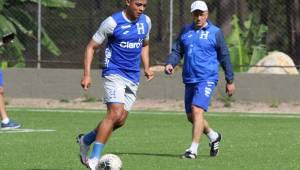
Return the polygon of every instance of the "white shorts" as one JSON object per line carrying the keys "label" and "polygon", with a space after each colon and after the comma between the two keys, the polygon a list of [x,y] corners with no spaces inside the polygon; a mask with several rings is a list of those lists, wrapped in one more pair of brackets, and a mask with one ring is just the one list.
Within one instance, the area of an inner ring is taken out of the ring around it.
{"label": "white shorts", "polygon": [[110,103],[124,103],[124,108],[126,111],[130,111],[132,107],[132,106],[136,99],[136,95],[138,88],[138,84],[136,84],[127,79],[115,74],[114,74],[103,77],[104,96],[104,100],[103,100],[105,104]]}

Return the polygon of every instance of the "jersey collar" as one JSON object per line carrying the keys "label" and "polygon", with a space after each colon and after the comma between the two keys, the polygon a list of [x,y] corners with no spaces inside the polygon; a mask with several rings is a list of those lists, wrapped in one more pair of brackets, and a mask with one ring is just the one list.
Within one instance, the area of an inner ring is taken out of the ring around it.
{"label": "jersey collar", "polygon": [[[210,27],[211,23],[209,20],[207,20],[206,25],[203,27],[198,30],[206,30]],[[192,25],[193,29],[197,29],[195,28],[195,24],[193,21]]]}
{"label": "jersey collar", "polygon": [[137,19],[133,21],[127,18],[125,12],[125,10],[123,10],[122,13],[122,15],[124,19],[125,20],[130,23],[136,23],[134,22],[138,21],[139,18],[137,18]]}

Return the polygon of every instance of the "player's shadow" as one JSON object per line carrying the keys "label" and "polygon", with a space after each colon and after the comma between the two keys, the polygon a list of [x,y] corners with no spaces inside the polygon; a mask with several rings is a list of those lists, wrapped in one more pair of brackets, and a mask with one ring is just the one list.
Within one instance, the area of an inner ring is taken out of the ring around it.
{"label": "player's shadow", "polygon": [[28,170],[66,170],[64,169],[54,169],[44,168],[46,169],[40,168],[35,168],[33,169],[25,169]]}
{"label": "player's shadow", "polygon": [[142,153],[126,152],[127,153],[123,152],[113,152],[113,154],[120,155],[133,155],[146,156],[150,156],[161,157],[165,157],[180,158],[181,156],[182,155],[174,154],[167,154],[151,153]]}
{"label": "player's shadow", "polygon": [[[112,154],[121,155],[131,155],[146,156],[162,157],[178,158],[182,159],[180,158],[182,158],[182,154],[168,154],[152,153],[144,153],[128,152],[112,152]],[[201,155],[202,158],[210,158],[210,156],[208,155]]]}

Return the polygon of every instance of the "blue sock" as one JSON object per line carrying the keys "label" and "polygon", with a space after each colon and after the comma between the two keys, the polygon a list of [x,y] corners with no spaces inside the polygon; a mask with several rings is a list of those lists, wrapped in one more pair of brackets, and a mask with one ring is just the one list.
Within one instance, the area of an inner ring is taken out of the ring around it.
{"label": "blue sock", "polygon": [[93,148],[92,152],[90,156],[91,159],[94,158],[100,159],[101,154],[105,144],[99,143],[101,142],[95,142]]}
{"label": "blue sock", "polygon": [[83,140],[84,144],[88,145],[89,146],[90,145],[95,141],[96,137],[96,131],[94,130],[84,135]]}

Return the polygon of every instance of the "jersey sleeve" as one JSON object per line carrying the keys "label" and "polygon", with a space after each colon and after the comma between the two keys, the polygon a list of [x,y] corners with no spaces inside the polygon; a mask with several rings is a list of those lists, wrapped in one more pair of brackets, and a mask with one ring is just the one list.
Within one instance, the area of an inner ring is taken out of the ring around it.
{"label": "jersey sleeve", "polygon": [[233,81],[234,77],[234,75],[232,65],[230,59],[230,55],[229,50],[225,42],[224,36],[222,31],[220,30],[219,30],[216,35],[217,43],[217,51],[218,59],[225,73],[225,78],[227,82]]}
{"label": "jersey sleeve", "polygon": [[105,39],[107,39],[108,36],[112,35],[114,30],[117,25],[117,24],[113,18],[111,17],[109,17],[103,21],[100,25],[100,26],[96,32],[93,36],[92,38],[96,43],[101,44],[102,44]]}
{"label": "jersey sleeve", "polygon": [[148,25],[149,29],[145,39],[147,41],[149,41],[150,33],[152,25],[150,17],[146,16],[146,21]]}
{"label": "jersey sleeve", "polygon": [[173,41],[172,49],[171,53],[168,56],[166,61],[166,65],[169,64],[170,64],[175,68],[177,64],[179,64],[181,59],[183,58],[184,53],[184,49],[183,44],[181,40],[181,35],[184,33],[185,29],[186,28],[182,28],[182,29],[177,38],[175,41],[174,43]]}

